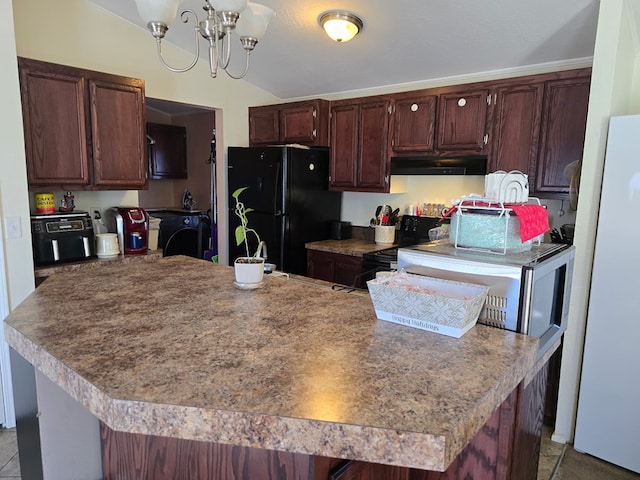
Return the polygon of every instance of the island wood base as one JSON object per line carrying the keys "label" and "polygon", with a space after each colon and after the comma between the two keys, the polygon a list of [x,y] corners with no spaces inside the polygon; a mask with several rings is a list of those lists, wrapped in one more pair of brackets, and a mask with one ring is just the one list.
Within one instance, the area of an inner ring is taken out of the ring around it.
{"label": "island wood base", "polygon": [[145,479],[254,480],[422,480],[503,479],[536,480],[548,367],[544,366],[526,386],[521,385],[512,392],[445,472],[434,472],[402,467],[229,445],[116,432],[101,423],[104,479]]}

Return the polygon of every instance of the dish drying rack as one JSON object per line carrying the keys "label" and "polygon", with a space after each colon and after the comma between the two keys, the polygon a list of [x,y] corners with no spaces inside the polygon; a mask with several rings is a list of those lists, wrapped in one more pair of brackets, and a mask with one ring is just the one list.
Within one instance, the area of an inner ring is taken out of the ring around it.
{"label": "dish drying rack", "polygon": [[[453,206],[451,210],[452,216],[451,222],[456,224],[454,225],[455,235],[450,235],[451,243],[458,249],[477,251],[501,255],[505,255],[515,250],[509,248],[508,244],[511,215],[516,215],[508,205],[521,205],[532,204],[541,205],[540,200],[534,197],[528,197],[528,202],[518,203],[505,203],[492,198],[488,198],[477,195],[462,196],[459,200],[453,201]],[[493,247],[489,247],[462,245],[460,243],[461,224],[464,216],[471,214],[489,215],[495,218],[504,218],[502,234],[501,246]],[[542,234],[529,242],[521,243],[523,247],[514,251],[528,250],[532,244],[540,245],[542,237]]]}

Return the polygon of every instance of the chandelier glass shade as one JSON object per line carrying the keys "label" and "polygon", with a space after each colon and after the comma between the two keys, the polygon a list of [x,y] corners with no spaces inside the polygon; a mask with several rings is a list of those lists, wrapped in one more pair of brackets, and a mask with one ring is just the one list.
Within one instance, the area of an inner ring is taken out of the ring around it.
{"label": "chandelier glass shade", "polygon": [[[162,56],[162,41],[169,27],[176,19],[178,7],[182,0],[135,0],[140,17],[145,21],[149,30],[156,41],[159,60],[166,68],[174,72],[186,72],[195,66],[199,57],[199,37],[204,38],[208,43],[210,71],[212,77],[216,78],[219,67],[231,77],[237,79],[244,77],[248,71],[251,53],[260,39],[265,35],[268,24],[276,13],[266,6],[244,0],[204,0],[203,9],[207,17],[200,21],[194,10],[183,10],[180,17],[183,23],[188,23],[191,18],[195,24],[195,54],[191,63],[184,67],[178,68],[168,65]],[[231,54],[231,37],[235,30],[246,53],[244,70],[238,75],[234,75],[228,70]]]}
{"label": "chandelier glass shade", "polygon": [[355,37],[363,27],[363,21],[357,16],[349,12],[341,11],[328,11],[320,15],[318,21],[329,37],[336,42],[343,43],[348,41]]}

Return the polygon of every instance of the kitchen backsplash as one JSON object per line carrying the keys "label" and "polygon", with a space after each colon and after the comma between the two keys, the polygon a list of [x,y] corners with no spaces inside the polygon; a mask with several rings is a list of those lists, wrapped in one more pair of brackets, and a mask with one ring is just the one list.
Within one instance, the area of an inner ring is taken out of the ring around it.
{"label": "kitchen backsplash", "polygon": [[[400,214],[407,214],[409,205],[422,205],[426,203],[440,203],[450,206],[453,200],[458,199],[462,196],[474,193],[482,195],[484,191],[484,176],[408,176],[402,178],[407,182],[406,193],[388,194],[353,192],[343,192],[342,221],[349,221],[355,226],[368,226],[377,205],[387,204],[394,208],[400,208]],[[570,210],[568,201],[542,199],[541,203],[547,207],[549,215],[549,222],[552,227],[559,227],[564,224],[575,223],[575,212]]]}

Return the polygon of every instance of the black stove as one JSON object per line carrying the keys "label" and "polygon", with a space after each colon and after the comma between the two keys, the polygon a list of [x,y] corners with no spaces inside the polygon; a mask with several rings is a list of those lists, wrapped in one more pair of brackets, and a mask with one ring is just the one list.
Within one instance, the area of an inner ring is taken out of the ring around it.
{"label": "black stove", "polygon": [[397,246],[382,250],[363,254],[362,279],[363,283],[375,277],[377,271],[391,271],[396,269],[397,262],[398,248],[415,245],[429,241],[428,234],[429,230],[442,224],[437,217],[431,217],[404,215],[401,220],[400,228],[398,234],[398,242]]}

